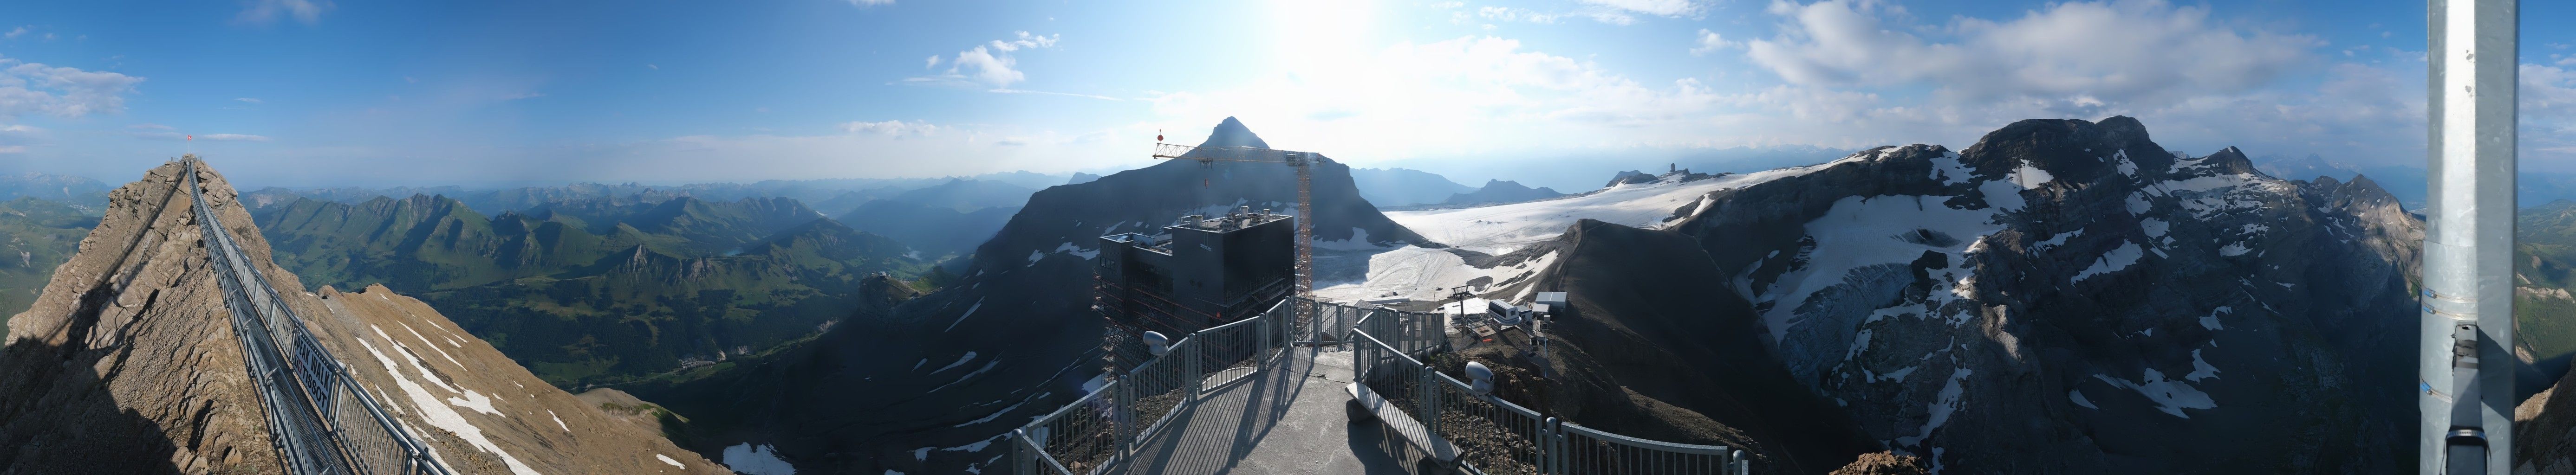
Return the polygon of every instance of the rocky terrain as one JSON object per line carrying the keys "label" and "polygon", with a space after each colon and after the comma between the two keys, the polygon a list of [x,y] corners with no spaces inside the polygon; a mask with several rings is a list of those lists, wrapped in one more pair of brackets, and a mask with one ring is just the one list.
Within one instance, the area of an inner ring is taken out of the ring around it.
{"label": "rocky terrain", "polygon": [[[136,182],[110,192],[104,219],[81,242],[80,251],[54,272],[43,294],[31,308],[10,320],[11,334],[0,365],[0,444],[0,473],[277,473],[279,464],[237,343],[183,186],[179,163],[157,167]],[[563,391],[552,388],[421,302],[378,287],[352,293],[329,288],[303,293],[299,278],[270,261],[270,248],[221,174],[200,168],[206,199],[239,241],[253,267],[282,288],[284,301],[407,429],[427,441],[436,456],[462,473],[571,474],[691,473],[722,474],[730,471],[671,444],[660,436],[614,419]]]}
{"label": "rocky terrain", "polygon": [[2421,224],[2370,181],[2288,181],[2262,175],[2233,147],[2197,158],[2161,149],[2134,118],[2114,117],[2103,121],[2029,120],[1999,129],[1961,152],[1924,144],[1873,149],[1798,174],[1713,193],[1668,229],[1693,236],[1762,320],[1766,343],[1799,382],[1845,407],[1868,435],[1901,454],[1922,456],[1932,469],[1983,472],[2177,473],[2213,469],[2308,472],[2384,472],[2411,464],[2410,395],[2366,388],[2406,387],[2412,378],[2413,316],[2410,287]]}

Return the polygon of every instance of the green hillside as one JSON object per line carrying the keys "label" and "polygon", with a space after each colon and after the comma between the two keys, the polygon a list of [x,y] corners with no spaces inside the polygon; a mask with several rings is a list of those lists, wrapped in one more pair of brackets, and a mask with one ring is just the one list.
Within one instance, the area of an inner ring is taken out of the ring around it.
{"label": "green hillside", "polygon": [[377,283],[420,298],[552,383],[566,387],[626,381],[708,364],[805,338],[869,305],[857,292],[863,278],[882,272],[909,279],[930,268],[901,243],[824,219],[797,201],[777,198],[714,202],[684,197],[653,203],[600,199],[568,201],[487,217],[454,200],[436,195],[380,199],[354,204],[305,199],[262,209],[254,216],[278,252],[279,264],[304,276],[307,285],[355,288]]}
{"label": "green hillside", "polygon": [[29,197],[0,202],[0,336],[6,336],[5,323],[10,317],[27,309],[49,280],[53,271],[77,251],[79,243],[99,220],[68,204]]}
{"label": "green hillside", "polygon": [[2536,359],[2545,360],[2576,352],[2576,300],[2567,292],[2576,286],[2576,203],[2562,200],[2520,210],[2517,217],[2517,296],[2515,310],[2519,344],[2528,348]]}

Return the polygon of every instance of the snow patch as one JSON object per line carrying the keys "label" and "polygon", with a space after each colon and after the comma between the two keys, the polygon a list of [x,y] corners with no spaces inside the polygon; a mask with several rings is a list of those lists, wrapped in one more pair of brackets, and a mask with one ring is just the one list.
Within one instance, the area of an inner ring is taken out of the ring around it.
{"label": "snow patch", "polygon": [[2092,276],[2122,270],[2133,264],[2142,257],[2143,251],[2137,244],[2130,242],[2123,242],[2121,246],[2103,254],[2092,266],[2080,272],[2069,281],[2080,282]]}
{"label": "snow patch", "polygon": [[969,373],[950,383],[944,384],[927,392],[935,392],[957,384],[961,384],[971,379],[987,372],[997,366],[1001,360],[997,359],[990,362],[978,369]]}
{"label": "snow patch", "polygon": [[450,397],[446,401],[455,406],[472,409],[478,412],[495,415],[502,415],[502,413],[494,408],[491,399],[473,390],[465,390],[462,398]]}
{"label": "snow patch", "polygon": [[1640,228],[1659,229],[1682,207],[1700,202],[1705,195],[1719,190],[1749,186],[1784,177],[1801,175],[1868,155],[1863,153],[1825,164],[1777,169],[1688,181],[1666,179],[1652,182],[1620,184],[1588,193],[1555,199],[1467,208],[1387,212],[1386,217],[1433,241],[1490,254],[1502,254],[1501,249],[1555,238],[1580,219],[1587,218]]}
{"label": "snow patch", "polygon": [[2150,239],[2161,238],[2169,231],[2170,224],[2162,220],[2153,218],[2149,218],[2140,220],[2140,227]]}
{"label": "snow patch", "polygon": [[2207,329],[2215,331],[2224,329],[2217,316],[2222,313],[2232,313],[2232,310],[2226,306],[2219,306],[2207,315],[2200,317],[2199,321],[2200,325]]}
{"label": "snow patch", "polygon": [[655,454],[656,459],[664,463],[680,468],[684,469],[687,467],[676,460],[661,454]]}
{"label": "snow patch", "polygon": [[955,321],[948,327],[942,330],[945,332],[953,329],[959,324],[979,310],[983,299],[979,298],[979,300],[975,303]]}
{"label": "snow patch", "polygon": [[[442,403],[424,387],[412,381],[397,370],[395,362],[362,337],[356,339],[383,367],[414,406],[421,411],[421,419],[432,426],[451,433],[477,449],[495,454],[514,475],[537,475],[536,471],[518,460],[485,437],[480,428],[467,421],[464,416]],[[390,344],[400,345],[388,337],[383,339]],[[379,327],[377,332],[381,338],[384,334]]]}
{"label": "snow patch", "polygon": [[547,411],[549,415],[558,425],[561,429],[567,432],[570,432],[568,426],[562,421],[558,415],[549,409]]}
{"label": "snow patch", "polygon": [[2054,180],[2053,176],[2043,169],[2031,166],[2028,162],[2023,162],[2020,167],[2015,170],[2011,176],[2012,182],[2024,189],[2036,189],[2045,184]]}
{"label": "snow patch", "polygon": [[1061,243],[1059,247],[1053,250],[1053,252],[1073,255],[1088,260],[1093,259],[1101,251],[1097,250],[1083,250],[1071,243],[1067,242]]}
{"label": "snow patch", "polygon": [[2250,249],[2241,243],[2233,243],[2220,247],[2219,254],[2223,256],[2238,256],[2250,252]]}
{"label": "snow patch", "polygon": [[2095,404],[2090,401],[2078,390],[2069,390],[2069,396],[2072,402],[2082,407],[2090,409],[2100,409]]}
{"label": "snow patch", "polygon": [[965,364],[976,358],[979,355],[973,351],[968,351],[958,360],[949,365],[944,366],[927,374],[936,374]]}
{"label": "snow patch", "polygon": [[2181,409],[2212,409],[2216,407],[2214,400],[2207,394],[2185,382],[2166,380],[2162,373],[2152,368],[2143,370],[2144,378],[2139,383],[2099,374],[2095,375],[2097,379],[2121,388],[2136,391],[2158,405],[2159,410],[2180,418],[2189,418]]}
{"label": "snow patch", "polygon": [[2205,361],[2202,356],[2202,349],[2195,349],[2192,351],[2194,371],[2184,376],[2184,379],[2194,382],[2200,382],[2206,379],[2215,378],[2219,370]]}

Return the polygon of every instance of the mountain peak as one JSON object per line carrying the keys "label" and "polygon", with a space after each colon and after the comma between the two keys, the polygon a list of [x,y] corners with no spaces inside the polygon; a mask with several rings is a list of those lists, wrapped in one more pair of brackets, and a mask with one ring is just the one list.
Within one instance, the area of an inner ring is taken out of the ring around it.
{"label": "mountain peak", "polygon": [[1215,126],[1208,138],[1199,147],[1206,147],[1246,146],[1264,148],[1271,148],[1264,141],[1234,117],[1229,116]]}

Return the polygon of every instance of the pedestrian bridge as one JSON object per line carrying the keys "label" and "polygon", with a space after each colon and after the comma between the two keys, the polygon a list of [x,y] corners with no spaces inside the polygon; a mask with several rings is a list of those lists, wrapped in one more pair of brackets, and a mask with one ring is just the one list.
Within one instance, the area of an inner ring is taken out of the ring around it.
{"label": "pedestrian bridge", "polygon": [[1292,297],[1259,316],[1195,333],[1170,344],[1168,351],[1112,379],[1100,389],[1012,433],[1015,473],[1026,475],[1175,474],[1289,475],[1294,474],[1749,474],[1750,462],[1729,447],[1667,443],[1626,437],[1559,420],[1486,394],[1421,360],[1450,348],[1446,321],[1440,315],[1364,308]]}
{"label": "pedestrian bridge", "polygon": [[270,438],[280,455],[285,473],[299,475],[454,475],[453,470],[438,462],[413,435],[403,430],[368,392],[361,390],[348,370],[310,331],[238,246],[228,229],[205,201],[197,176],[201,161],[192,154],[183,157],[184,184],[191,195],[192,212],[224,296],[236,339],[241,344],[246,364],[264,410]]}

